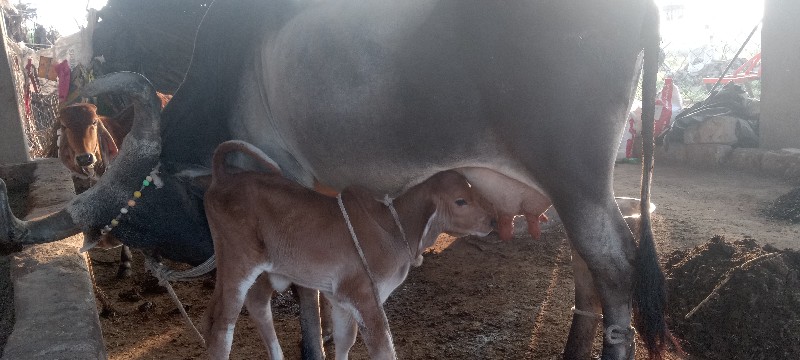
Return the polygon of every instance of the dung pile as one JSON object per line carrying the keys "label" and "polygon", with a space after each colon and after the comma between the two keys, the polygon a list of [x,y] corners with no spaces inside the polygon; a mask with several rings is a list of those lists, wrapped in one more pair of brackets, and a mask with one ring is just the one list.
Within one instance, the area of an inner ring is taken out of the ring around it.
{"label": "dung pile", "polygon": [[788,193],[780,196],[770,204],[766,208],[764,212],[768,217],[776,219],[788,220],[795,223],[800,222],[800,188],[795,188]]}
{"label": "dung pile", "polygon": [[710,359],[800,359],[800,266],[800,252],[789,250],[782,251],[770,246],[759,247],[753,238],[729,242],[722,237],[716,236],[707,243],[693,249],[673,252],[665,267],[670,302],[668,310],[674,334],[681,339],[686,352]]}

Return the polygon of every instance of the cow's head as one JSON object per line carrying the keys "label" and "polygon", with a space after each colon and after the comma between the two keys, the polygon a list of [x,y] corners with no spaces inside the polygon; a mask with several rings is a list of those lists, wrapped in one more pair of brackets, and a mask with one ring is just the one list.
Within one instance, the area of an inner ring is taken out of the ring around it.
{"label": "cow's head", "polygon": [[104,170],[118,154],[118,146],[96,112],[96,105],[85,103],[79,103],[62,108],[59,112],[58,120],[60,127],[58,131],[58,155],[63,164],[77,176],[93,178],[102,174]]}
{"label": "cow's head", "polygon": [[[161,149],[160,116],[161,102],[149,81],[139,74],[123,72],[114,74],[98,79],[86,87],[82,95],[89,97],[107,93],[118,93],[131,98],[135,111],[133,126],[126,137],[113,166],[109,168],[93,187],[77,196],[64,209],[40,219],[23,221],[16,218],[9,207],[5,184],[0,180],[0,243],[31,244],[50,242],[82,232],[96,233],[115,219],[127,206],[126,215],[112,233],[124,240],[133,234],[147,233],[152,227],[164,230],[159,236],[172,236],[186,230],[185,226],[201,230],[189,236],[200,236],[204,227],[196,225],[206,222],[201,211],[188,212],[186,207],[203,209],[196,203],[200,197],[192,195],[191,188],[182,178],[162,176],[161,180],[165,189],[154,189],[152,185],[141,192],[142,196],[135,205],[128,205],[135,191],[139,191],[142,186],[142,180],[158,166]],[[177,241],[161,252],[170,259],[169,252],[178,253],[188,244]],[[186,262],[193,262],[203,256],[210,255],[211,245],[201,254],[187,258],[177,257]]]}

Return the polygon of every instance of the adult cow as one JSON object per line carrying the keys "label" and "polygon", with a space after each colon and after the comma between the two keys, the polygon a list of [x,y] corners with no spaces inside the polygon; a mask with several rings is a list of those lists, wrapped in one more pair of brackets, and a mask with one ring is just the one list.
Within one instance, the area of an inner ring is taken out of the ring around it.
{"label": "adult cow", "polygon": [[[39,222],[22,223],[7,214],[2,226],[15,225],[2,233],[15,242],[41,241],[100,224],[114,214],[114,205],[106,206],[113,197],[122,204],[128,196],[121,188],[136,189],[130,174],[145,175],[159,160],[177,194],[187,193],[180,180],[187,167],[208,166],[214,146],[227,139],[240,139],[255,144],[279,164],[285,175],[310,188],[336,190],[356,184],[393,195],[443,169],[482,168],[491,170],[489,178],[470,178],[471,182],[501,182],[508,178],[551,200],[563,221],[573,248],[577,309],[565,349],[565,358],[589,358],[601,310],[605,334],[602,357],[606,359],[632,359],[634,352],[631,313],[635,313],[637,328],[652,356],[659,356],[671,338],[664,322],[664,279],[657,262],[648,212],[642,211],[642,235],[638,248],[616,205],[612,188],[613,164],[625,114],[630,105],[644,48],[644,109],[652,110],[657,50],[657,12],[651,0],[486,1],[482,0],[330,1],[292,0],[219,1],[211,6],[198,31],[192,63],[185,80],[162,115],[163,129],[159,140],[156,111],[151,122],[137,124],[124,145],[117,175],[103,177],[92,193],[79,197],[65,210]],[[196,264],[209,254],[206,232],[194,239],[176,234],[145,245],[164,256]],[[140,213],[136,228],[123,222],[116,229],[131,246],[151,230]],[[642,201],[648,203],[653,143],[646,141]],[[117,75],[101,85],[124,90],[126,80]],[[139,88],[140,106],[154,108],[154,100]],[[644,126],[644,138],[651,138],[652,125]],[[154,191],[155,204],[167,206]]]}

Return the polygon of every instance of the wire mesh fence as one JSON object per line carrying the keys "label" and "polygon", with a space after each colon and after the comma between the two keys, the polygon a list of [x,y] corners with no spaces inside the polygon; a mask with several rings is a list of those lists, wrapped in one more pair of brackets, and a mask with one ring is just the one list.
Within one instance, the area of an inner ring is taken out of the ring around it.
{"label": "wire mesh fence", "polygon": [[49,80],[38,78],[34,67],[27,67],[22,63],[28,54],[9,38],[5,38],[7,53],[12,69],[15,89],[17,93],[18,105],[22,120],[30,157],[35,158],[54,156],[55,141],[54,126],[56,121],[59,102],[57,94],[49,89],[54,88],[55,84]]}

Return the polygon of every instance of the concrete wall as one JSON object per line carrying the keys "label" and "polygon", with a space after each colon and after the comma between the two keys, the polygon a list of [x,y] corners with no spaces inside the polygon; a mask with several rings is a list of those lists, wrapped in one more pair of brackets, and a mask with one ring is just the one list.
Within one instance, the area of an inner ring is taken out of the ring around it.
{"label": "concrete wall", "polygon": [[800,148],[800,25],[800,0],[766,0],[762,36],[762,65],[763,71],[760,128],[760,146],[767,149]]}
{"label": "concrete wall", "polygon": [[29,160],[28,148],[26,142],[19,109],[17,92],[13,80],[11,65],[8,60],[5,39],[5,26],[3,16],[0,16],[0,164],[15,163],[25,162]]}

